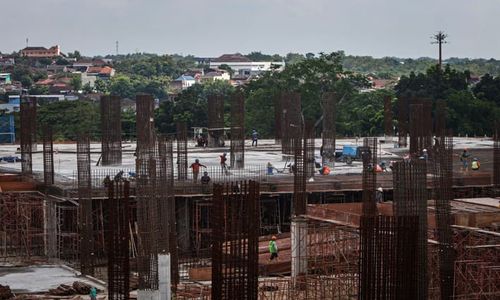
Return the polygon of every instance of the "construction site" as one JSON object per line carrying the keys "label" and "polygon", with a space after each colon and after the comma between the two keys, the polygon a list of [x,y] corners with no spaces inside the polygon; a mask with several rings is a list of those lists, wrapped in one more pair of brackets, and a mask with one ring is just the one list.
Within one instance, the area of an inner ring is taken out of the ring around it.
{"label": "construction site", "polygon": [[[0,154],[12,154],[20,147],[21,161],[0,167],[0,299],[85,299],[78,290],[92,286],[98,290],[98,299],[247,299],[274,300],[339,299],[500,299],[500,123],[491,125],[495,134],[488,137],[456,137],[446,126],[446,102],[413,97],[386,98],[384,105],[384,136],[375,137],[339,138],[336,132],[336,106],[340,96],[332,92],[325,93],[321,100],[323,115],[320,120],[308,120],[303,116],[300,93],[282,91],[274,100],[276,138],[259,140],[254,148],[245,128],[245,99],[240,93],[228,98],[216,95],[208,97],[208,146],[197,148],[192,128],[181,122],[176,123],[176,133],[158,134],[154,122],[154,98],[149,95],[136,95],[136,141],[122,140],[120,99],[115,96],[102,96],[100,100],[102,140],[90,140],[88,132],[80,131],[76,143],[55,143],[51,124],[38,124],[36,98],[22,98],[20,113],[20,145],[2,145]],[[194,174],[191,165],[196,159],[207,167]],[[277,258],[270,259],[270,240],[277,244]],[[230,105],[229,127],[224,115],[224,105]],[[473,158],[482,162],[479,171],[471,168]],[[221,156],[227,152],[227,166],[221,164]],[[356,149],[348,157],[342,149]]]}

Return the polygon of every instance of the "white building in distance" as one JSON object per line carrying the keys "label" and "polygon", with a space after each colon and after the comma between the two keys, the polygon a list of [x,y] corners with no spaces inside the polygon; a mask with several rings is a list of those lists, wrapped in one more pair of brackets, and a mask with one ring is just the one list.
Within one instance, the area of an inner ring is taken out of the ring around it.
{"label": "white building in distance", "polygon": [[244,76],[258,75],[263,72],[274,70],[282,71],[286,63],[282,62],[256,62],[252,61],[248,58],[238,53],[235,54],[225,54],[221,56],[210,61],[210,68],[215,69],[219,69],[221,65],[226,65],[230,67],[234,72],[236,74]]}

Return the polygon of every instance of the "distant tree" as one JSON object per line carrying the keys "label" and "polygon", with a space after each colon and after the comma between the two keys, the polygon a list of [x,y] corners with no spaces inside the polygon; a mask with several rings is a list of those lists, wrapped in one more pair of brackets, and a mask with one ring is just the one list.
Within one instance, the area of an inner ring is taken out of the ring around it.
{"label": "distant tree", "polygon": [[218,69],[225,70],[229,73],[231,77],[234,75],[234,71],[229,65],[225,64],[221,64]]}
{"label": "distant tree", "polygon": [[57,57],[56,64],[57,65],[69,65],[69,62],[65,59],[63,57],[59,57],[58,59]]}
{"label": "distant tree", "polygon": [[79,51],[77,50],[76,49],[73,53],[69,52],[68,51],[67,56],[70,58],[74,58],[78,60],[80,60],[82,56],[81,55]]}
{"label": "distant tree", "polygon": [[86,94],[93,93],[94,91],[95,90],[91,87],[90,82],[87,82],[83,87],[83,92]]}
{"label": "distant tree", "polygon": [[302,54],[296,53],[288,53],[285,58],[285,62],[288,64],[293,64],[301,61],[305,59],[305,58]]}
{"label": "distant tree", "polygon": [[109,92],[108,84],[104,81],[100,79],[96,79],[94,86],[95,90],[99,93],[103,93],[105,94]]}
{"label": "distant tree", "polygon": [[80,91],[82,88],[82,82],[81,77],[78,73],[71,78],[71,79],[70,83],[74,91]]}
{"label": "distant tree", "polygon": [[307,59],[311,59],[315,57],[315,54],[310,52],[309,53],[305,53],[307,54],[305,55]]}
{"label": "distant tree", "polygon": [[29,94],[34,95],[45,95],[49,94],[49,90],[47,86],[41,85],[32,85],[30,89],[29,90]]}

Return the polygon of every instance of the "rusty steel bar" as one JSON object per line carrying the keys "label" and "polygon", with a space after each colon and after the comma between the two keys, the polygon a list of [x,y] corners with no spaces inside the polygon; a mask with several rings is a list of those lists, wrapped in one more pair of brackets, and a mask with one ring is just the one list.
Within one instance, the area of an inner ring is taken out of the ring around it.
{"label": "rusty steel bar", "polygon": [[283,124],[282,131],[283,135],[282,142],[282,154],[295,155],[294,139],[302,137],[303,127],[303,122],[301,108],[301,94],[294,92],[283,92],[282,95],[283,119]]}
{"label": "rusty steel bar", "polygon": [[187,126],[186,122],[176,122],[177,142],[177,162],[178,180],[187,180],[188,166],[187,138]]}
{"label": "rusty steel bar", "polygon": [[390,95],[386,95],[385,97],[384,95],[384,134],[387,136],[393,136],[393,125],[392,102],[392,98]]}
{"label": "rusty steel bar", "polygon": [[54,184],[54,169],[53,146],[53,135],[51,126],[46,125],[43,129],[43,155],[44,177],[44,183],[47,187]]}
{"label": "rusty steel bar", "polygon": [[79,218],[80,246],[80,264],[82,274],[90,275],[94,275],[94,259],[93,255],[94,251],[94,237],[92,211],[93,211],[92,204],[91,170],[90,145],[89,134],[79,134],[77,141],[77,164],[78,178]]}
{"label": "rusty steel bar", "polygon": [[100,100],[101,122],[101,130],[102,134],[101,139],[102,158],[101,163],[103,166],[114,165],[120,165],[122,161],[121,120],[121,107],[120,98],[116,96],[103,95]]}
{"label": "rusty steel bar", "polygon": [[423,106],[420,101],[411,101],[418,104],[410,104],[410,128],[409,132],[410,138],[410,146],[409,149],[411,158],[419,158],[423,154],[424,144],[424,137],[423,114],[424,116],[423,110]]}
{"label": "rusty steel bar", "polygon": [[362,199],[362,204],[363,214],[367,216],[371,216],[376,214],[377,210],[375,193],[376,185],[377,148],[378,144],[377,138],[365,138],[363,142],[363,146],[361,150],[361,154],[363,162],[362,181],[363,192]]}
{"label": "rusty steel bar", "polygon": [[141,158],[148,157],[154,154],[155,146],[155,139],[154,116],[154,98],[150,95],[137,95],[136,100],[136,129],[137,143],[136,154],[137,158]]}
{"label": "rusty steel bar", "polygon": [[495,189],[499,189],[500,191],[500,122],[497,121],[495,124],[494,131],[494,136],[493,157],[493,185]]}
{"label": "rusty steel bar", "polygon": [[416,254],[417,264],[417,268],[414,273],[417,284],[418,291],[414,291],[418,299],[427,299],[428,290],[427,261],[427,242],[428,238],[427,229],[427,199],[426,174],[427,172],[425,160],[406,161],[396,162],[393,167],[393,184],[394,188],[393,192],[394,202],[393,208],[395,216],[413,216],[418,217],[418,234],[412,237],[416,240],[416,248],[412,250]]}
{"label": "rusty steel bar", "polygon": [[213,209],[211,216],[211,224],[213,224],[212,239],[213,244],[212,251],[212,299],[240,299],[257,300],[258,292],[258,241],[260,225],[259,208],[259,184],[253,180],[246,182],[236,182],[224,185],[220,184],[214,184]]}
{"label": "rusty steel bar", "polygon": [[33,123],[36,123],[36,98],[32,97],[23,97],[21,101],[20,108],[20,117],[21,135],[20,139],[21,157],[21,171],[24,176],[32,176],[33,171],[32,168],[32,152],[36,150],[36,142],[35,138],[36,134],[36,125]]}
{"label": "rusty steel bar", "polygon": [[245,117],[245,99],[243,93],[237,93],[232,97],[231,106],[231,135],[230,158],[230,163],[231,169],[243,169],[244,167],[245,136],[245,129],[244,125]]}
{"label": "rusty steel bar", "polygon": [[398,113],[397,117],[398,121],[398,143],[400,147],[406,147],[407,145],[407,137],[409,130],[408,112],[409,106],[409,99],[406,97],[402,96],[398,98]]}
{"label": "rusty steel bar", "polygon": [[323,121],[322,144],[320,153],[322,157],[322,164],[333,168],[335,161],[336,133],[336,114],[337,94],[334,92],[329,92],[322,95]]}
{"label": "rusty steel bar", "polygon": [[224,141],[224,99],[222,95],[209,95],[208,98],[208,147],[220,147]]}
{"label": "rusty steel bar", "polygon": [[120,180],[114,180],[108,184],[108,200],[105,202],[107,215],[106,226],[106,245],[108,257],[107,272],[108,283],[107,287],[108,293],[108,299],[129,299],[130,287],[130,256],[129,252],[130,234],[130,222],[129,218],[130,214],[130,182]]}

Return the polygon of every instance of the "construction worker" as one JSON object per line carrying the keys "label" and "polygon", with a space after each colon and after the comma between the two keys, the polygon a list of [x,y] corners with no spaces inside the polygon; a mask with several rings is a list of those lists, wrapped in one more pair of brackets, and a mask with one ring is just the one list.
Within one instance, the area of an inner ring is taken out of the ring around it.
{"label": "construction worker", "polygon": [[192,169],[193,175],[193,180],[196,184],[197,181],[200,169],[200,167],[206,168],[206,166],[200,163],[199,160],[200,159],[195,159],[195,162],[189,167]]}
{"label": "construction worker", "polygon": [[467,171],[468,167],[468,159],[470,156],[470,154],[467,149],[464,149],[460,157],[460,161],[462,162],[463,170],[465,172]]}
{"label": "construction worker", "polygon": [[226,165],[227,157],[227,153],[224,152],[223,155],[220,156],[220,164],[222,173],[228,174],[226,173],[228,173],[227,168],[227,163]]}
{"label": "construction worker", "polygon": [[376,192],[376,199],[377,203],[382,203],[383,201],[383,189],[380,185]]}
{"label": "construction worker", "polygon": [[322,175],[329,175],[331,171],[331,170],[326,164],[320,169],[319,173]]}
{"label": "construction worker", "polygon": [[471,169],[474,171],[475,171],[479,170],[480,166],[480,162],[479,161],[477,158],[473,158],[471,165]]}
{"label": "construction worker", "polygon": [[278,258],[278,249],[276,243],[276,236],[272,236],[271,240],[269,243],[270,258],[269,260],[271,261],[276,258],[277,260]]}
{"label": "construction worker", "polygon": [[254,146],[257,147],[258,139],[258,134],[256,130],[254,129],[252,132],[252,146],[256,145]]}
{"label": "construction worker", "polygon": [[91,300],[96,300],[97,298],[97,291],[95,287],[91,287],[89,295]]}
{"label": "construction worker", "polygon": [[210,175],[209,177],[208,172],[205,171],[203,176],[201,177],[202,191],[205,194],[209,193],[209,184],[211,180]]}

